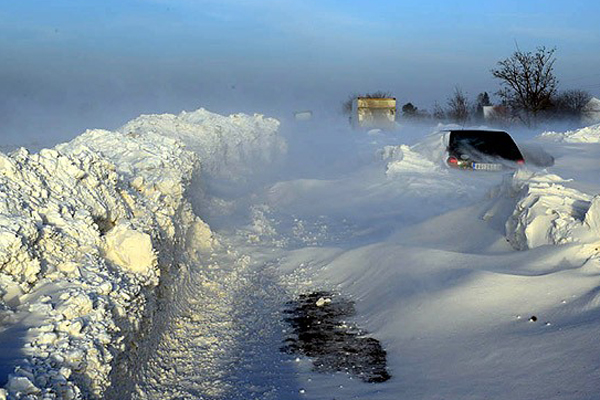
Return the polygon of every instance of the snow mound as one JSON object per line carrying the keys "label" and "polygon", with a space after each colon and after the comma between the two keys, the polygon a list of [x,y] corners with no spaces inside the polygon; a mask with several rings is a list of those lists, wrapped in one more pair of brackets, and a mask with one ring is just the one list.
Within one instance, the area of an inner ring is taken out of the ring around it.
{"label": "snow mound", "polygon": [[556,175],[545,172],[533,172],[525,170],[519,170],[498,190],[502,197],[515,199],[516,203],[513,211],[506,222],[506,236],[511,245],[516,249],[523,250],[545,245],[550,245],[570,243],[595,243],[600,242],[600,196],[592,196],[566,186],[569,181]]}
{"label": "snow mound", "polygon": [[438,174],[442,174],[447,173],[446,169],[442,168],[441,160],[443,160],[446,147],[444,144],[444,135],[441,133],[435,133],[427,137],[422,141],[412,146],[405,145],[393,146],[386,146],[378,151],[378,156],[383,160],[388,162],[386,169],[386,176],[391,177],[407,174],[429,174],[433,173]]}
{"label": "snow mound", "polygon": [[0,153],[0,315],[0,343],[17,349],[13,355],[0,354],[0,361],[14,372],[0,378],[0,398],[103,398],[112,384],[133,376],[136,360],[144,362],[137,345],[159,314],[158,289],[169,286],[165,293],[172,293],[203,254],[219,245],[207,224],[193,213],[186,191],[193,178],[197,179],[200,163],[210,175],[235,177],[256,162],[268,163],[286,147],[277,134],[278,121],[260,116],[221,116],[202,110],[178,115],[143,116],[130,122],[118,132],[91,129],[70,142],[32,154],[23,148],[7,155]]}
{"label": "snow mound", "polygon": [[153,132],[157,132],[180,141],[199,158],[203,171],[212,177],[234,179],[251,172],[258,166],[269,164],[275,160],[286,151],[286,142],[277,134],[280,122],[273,118],[267,118],[259,114],[251,116],[243,114],[236,114],[228,116],[223,116],[213,113],[202,108],[192,112],[183,112],[178,115],[167,114],[157,115],[143,115],[131,121],[118,130],[119,132],[133,135]]}
{"label": "snow mound", "polygon": [[551,141],[570,143],[600,143],[600,124],[593,125],[576,130],[564,132],[556,132],[552,131],[544,132],[540,135],[538,137],[542,139],[553,140]]}
{"label": "snow mound", "polygon": [[[196,161],[195,156],[170,139],[155,135],[141,139],[104,131],[90,131],[72,142],[34,155],[22,149],[8,155],[1,155],[0,186],[0,258],[2,262],[0,269],[0,293],[18,292],[17,296],[0,301],[13,316],[13,322],[25,332],[22,358],[14,360],[15,370],[7,379],[4,396],[16,397],[100,398],[110,383],[109,377],[115,357],[135,338],[141,320],[154,311],[154,292],[162,273],[168,273],[176,263],[169,255],[178,245],[178,239],[197,220],[183,196],[182,188],[191,177]],[[114,153],[118,149],[129,156],[115,164],[100,153]],[[119,174],[120,170],[130,171],[131,175]]]}
{"label": "snow mound", "polygon": [[393,159],[387,164],[386,171],[386,175],[392,177],[408,173],[423,173],[428,174],[434,172],[442,173],[446,172],[441,169],[438,164],[426,158],[421,154],[415,151],[406,145],[402,145],[398,146],[386,146],[383,150],[382,158],[387,159]]}
{"label": "snow mound", "polygon": [[388,177],[392,177],[408,173],[427,174],[441,171],[438,165],[430,160],[424,158],[421,154],[414,151],[407,145],[402,145],[398,146],[386,146],[384,149],[384,156],[394,159],[388,163],[386,167],[386,174]]}
{"label": "snow mound", "polygon": [[459,179],[450,178],[451,172],[443,161],[446,157],[445,133],[435,133],[427,137],[422,141],[412,146],[405,145],[393,146],[386,146],[378,152],[379,157],[387,161],[385,173],[390,183],[396,185],[403,195],[416,196],[424,199],[444,192],[450,197],[455,198],[467,196],[471,197],[476,191],[472,184]]}
{"label": "snow mound", "polygon": [[67,144],[57,146],[57,150],[73,153],[80,150],[76,149],[87,149],[99,154],[113,163],[115,171],[124,177],[136,191],[140,191],[149,196],[158,196],[162,195],[174,197],[181,196],[186,185],[190,182],[192,174],[198,167],[198,160],[195,154],[185,149],[182,143],[162,132],[147,132],[143,134],[125,134],[97,129],[87,131]]}

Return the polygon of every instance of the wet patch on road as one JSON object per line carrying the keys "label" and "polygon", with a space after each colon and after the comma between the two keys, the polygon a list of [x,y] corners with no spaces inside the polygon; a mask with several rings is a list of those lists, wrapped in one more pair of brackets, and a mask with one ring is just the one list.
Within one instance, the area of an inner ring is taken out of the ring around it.
{"label": "wet patch on road", "polygon": [[293,332],[286,340],[282,351],[292,354],[299,354],[313,358],[314,369],[319,372],[333,372],[340,371],[352,374],[367,382],[384,382],[391,378],[387,370],[386,353],[379,341],[371,337],[367,337],[367,332],[359,328],[354,324],[346,321],[356,314],[354,303],[339,295],[328,292],[315,292],[308,294],[303,294],[293,301],[287,303],[285,321],[291,325]]}

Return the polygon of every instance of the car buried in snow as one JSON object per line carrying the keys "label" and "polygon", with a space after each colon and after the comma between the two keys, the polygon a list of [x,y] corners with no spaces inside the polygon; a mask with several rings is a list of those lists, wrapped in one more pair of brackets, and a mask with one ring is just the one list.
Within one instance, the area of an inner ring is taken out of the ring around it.
{"label": "car buried in snow", "polygon": [[447,153],[446,164],[452,168],[468,170],[498,171],[508,169],[516,169],[526,162],[520,150],[510,135],[506,131],[492,130],[450,130],[445,134],[446,149]]}

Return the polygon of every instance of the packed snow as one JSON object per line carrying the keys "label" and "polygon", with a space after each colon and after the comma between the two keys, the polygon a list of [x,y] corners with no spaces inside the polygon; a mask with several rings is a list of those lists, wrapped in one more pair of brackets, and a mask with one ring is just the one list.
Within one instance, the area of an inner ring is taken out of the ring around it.
{"label": "packed snow", "polygon": [[[565,133],[546,132],[532,139],[518,132],[512,134],[525,153],[526,168],[505,172],[456,171],[445,167],[444,127],[404,126],[393,132],[353,132],[337,121],[295,121],[287,124],[261,115],[222,116],[202,109],[177,115],[144,115],[114,131],[90,130],[70,142],[32,154],[23,148],[0,157],[0,377],[0,398],[269,399],[371,398],[375,399],[514,398],[583,399],[595,397],[600,383],[599,346],[600,197],[598,125]],[[300,299],[313,299],[317,315],[333,304],[349,304],[356,313],[337,325],[380,343],[387,357],[387,379],[368,383],[349,372],[350,364],[315,365],[310,352],[298,355],[280,351],[293,329],[285,323],[285,310]]]}

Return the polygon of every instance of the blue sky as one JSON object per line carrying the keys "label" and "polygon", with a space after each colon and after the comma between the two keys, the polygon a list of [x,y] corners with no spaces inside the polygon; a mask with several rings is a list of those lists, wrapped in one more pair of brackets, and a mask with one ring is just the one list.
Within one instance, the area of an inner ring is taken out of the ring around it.
{"label": "blue sky", "polygon": [[[461,87],[472,98],[482,91],[494,92],[499,88],[489,72],[499,60],[508,57],[517,45],[527,51],[541,45],[557,48],[556,72],[562,89],[581,88],[600,95],[600,26],[600,2],[589,0],[558,1],[554,0],[455,1],[255,0],[101,0],[0,0],[0,90],[0,124],[15,130],[22,121],[16,120],[14,111],[29,107],[45,121],[67,129],[106,124],[109,129],[142,112],[172,112],[204,106],[219,112],[281,112],[314,106],[334,108],[351,93],[382,89],[392,91],[401,103],[410,101],[422,108],[430,108],[436,101],[443,105],[455,86]],[[25,130],[38,127],[22,125]]]}

